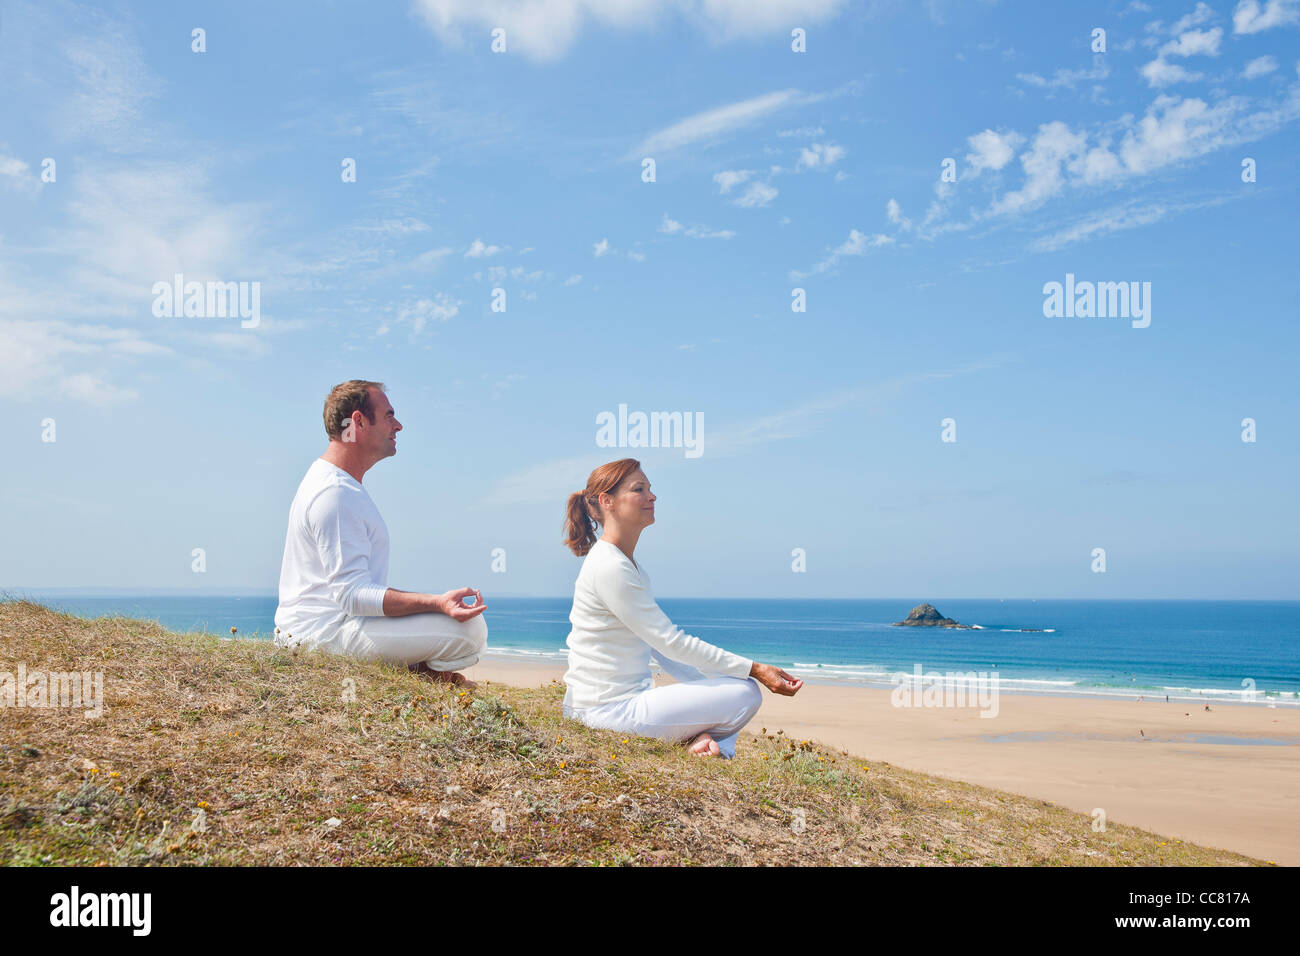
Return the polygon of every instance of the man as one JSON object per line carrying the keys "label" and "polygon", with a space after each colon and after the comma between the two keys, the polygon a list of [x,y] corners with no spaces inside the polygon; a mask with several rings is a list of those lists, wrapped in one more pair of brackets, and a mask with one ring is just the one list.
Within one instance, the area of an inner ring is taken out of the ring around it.
{"label": "man", "polygon": [[283,646],[305,646],[359,657],[404,663],[434,680],[474,687],[459,671],[476,663],[487,641],[481,592],[467,586],[439,594],[408,592],[386,587],[390,540],[382,516],[361,484],[364,473],[380,460],[396,454],[396,435],[402,428],[380,382],[353,380],[334,386],[326,400],[323,417],[330,445],[308,470],[292,502],[280,577],[275,642]]}

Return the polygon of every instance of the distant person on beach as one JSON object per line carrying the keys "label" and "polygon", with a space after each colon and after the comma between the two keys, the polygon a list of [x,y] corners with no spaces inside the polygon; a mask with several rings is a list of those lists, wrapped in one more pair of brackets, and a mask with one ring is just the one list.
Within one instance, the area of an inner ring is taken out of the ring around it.
{"label": "distant person on beach", "polygon": [[283,646],[301,646],[364,658],[402,663],[432,680],[474,687],[459,671],[477,662],[487,640],[483,598],[477,589],[462,587],[440,594],[409,592],[387,587],[389,537],[386,524],[362,484],[363,474],[379,461],[396,454],[396,434],[402,429],[381,383],[353,379],[333,387],[324,405],[324,425],[330,442],[324,453],[310,465],[291,504],[280,579],[275,642]]}
{"label": "distant person on beach", "polygon": [[[762,702],[760,684],[778,695],[793,696],[804,683],[776,667],[747,659],[688,635],[670,621],[654,601],[647,575],[632,556],[642,531],[655,521],[655,497],[638,461],[624,458],[593,470],[584,489],[569,496],[565,527],[567,547],[584,560],[575,584],[563,713],[589,726],[684,743],[695,755],[733,757],[737,733],[755,716]],[[652,656],[679,683],[655,687],[649,666]]]}

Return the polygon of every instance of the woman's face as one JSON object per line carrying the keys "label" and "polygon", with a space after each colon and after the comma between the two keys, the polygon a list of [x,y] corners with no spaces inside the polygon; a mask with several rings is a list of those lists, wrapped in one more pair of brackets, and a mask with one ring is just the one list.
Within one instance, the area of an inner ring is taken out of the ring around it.
{"label": "woman's face", "polygon": [[602,507],[606,518],[624,529],[633,529],[644,528],[655,521],[654,504],[657,498],[650,490],[650,484],[642,470],[638,469],[622,481],[614,491],[607,507],[602,494]]}

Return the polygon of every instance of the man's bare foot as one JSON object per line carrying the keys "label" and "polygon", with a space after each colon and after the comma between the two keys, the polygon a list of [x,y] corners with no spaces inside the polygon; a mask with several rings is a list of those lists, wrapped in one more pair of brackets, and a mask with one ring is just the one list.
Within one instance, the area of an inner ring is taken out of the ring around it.
{"label": "man's bare foot", "polygon": [[421,677],[436,683],[447,683],[461,687],[466,690],[472,690],[478,687],[477,683],[467,678],[462,673],[451,671],[439,671],[429,668],[425,663],[421,662],[416,673]]}
{"label": "man's bare foot", "polygon": [[688,749],[693,755],[704,757],[720,756],[720,749],[714,739],[706,732],[702,732],[689,743]]}

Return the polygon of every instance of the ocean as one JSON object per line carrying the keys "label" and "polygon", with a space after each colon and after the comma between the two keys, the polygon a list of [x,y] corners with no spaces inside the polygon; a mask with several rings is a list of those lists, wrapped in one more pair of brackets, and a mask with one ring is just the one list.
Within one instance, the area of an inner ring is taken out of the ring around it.
{"label": "ocean", "polygon": [[[894,627],[921,599],[662,599],[658,602],[674,623],[701,639],[813,681],[891,686],[898,675],[968,673],[997,673],[1000,692],[1164,698],[1300,706],[1300,601],[929,600],[946,616],[981,630]],[[10,592],[81,616],[117,615],[154,620],[175,631],[204,631],[228,637],[233,626],[243,639],[270,639],[277,600],[274,596],[155,595],[28,591]],[[489,598],[489,656],[564,662],[570,598]]]}

